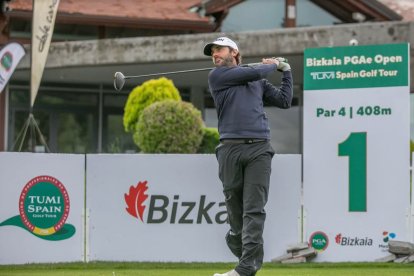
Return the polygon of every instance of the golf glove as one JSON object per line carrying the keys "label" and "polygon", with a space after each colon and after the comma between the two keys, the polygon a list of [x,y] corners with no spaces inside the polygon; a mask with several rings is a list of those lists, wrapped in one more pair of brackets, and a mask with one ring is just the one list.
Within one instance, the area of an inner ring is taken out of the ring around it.
{"label": "golf glove", "polygon": [[289,64],[287,62],[289,61],[286,59],[281,57],[277,57],[279,58],[275,58],[279,61],[278,67],[277,65],[277,70],[283,72],[283,71],[287,71],[291,70],[291,68]]}

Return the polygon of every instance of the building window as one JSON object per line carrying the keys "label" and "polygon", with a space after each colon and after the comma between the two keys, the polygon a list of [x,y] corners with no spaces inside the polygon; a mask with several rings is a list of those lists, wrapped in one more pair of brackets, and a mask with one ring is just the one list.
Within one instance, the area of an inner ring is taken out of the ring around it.
{"label": "building window", "polygon": [[123,122],[124,107],[127,100],[128,95],[124,94],[104,94],[103,99],[103,117],[102,140],[102,152],[111,153],[131,153],[140,151],[133,141],[133,133],[126,133],[124,129]]}
{"label": "building window", "polygon": [[57,89],[48,89],[44,91],[39,91],[33,110],[33,114],[36,124],[29,120],[30,104],[29,87],[20,86],[15,87],[11,86],[9,91],[10,95],[9,100],[9,113],[8,150],[13,151],[47,151],[47,147],[51,152],[64,153],[83,153],[96,152],[96,138],[98,107],[98,98],[96,93],[74,93]]}

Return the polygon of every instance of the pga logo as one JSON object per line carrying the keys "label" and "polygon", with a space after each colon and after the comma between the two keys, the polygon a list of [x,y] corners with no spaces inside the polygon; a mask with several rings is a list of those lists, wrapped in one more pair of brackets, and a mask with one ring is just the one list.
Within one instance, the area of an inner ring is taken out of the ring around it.
{"label": "pga logo", "polygon": [[320,80],[331,79],[335,79],[335,72],[333,71],[329,71],[325,72],[311,72],[310,75],[311,75],[313,80]]}
{"label": "pga logo", "polygon": [[326,250],[329,244],[329,239],[326,233],[325,233],[321,231],[316,231],[311,234],[309,239],[309,243],[316,251],[321,252]]}

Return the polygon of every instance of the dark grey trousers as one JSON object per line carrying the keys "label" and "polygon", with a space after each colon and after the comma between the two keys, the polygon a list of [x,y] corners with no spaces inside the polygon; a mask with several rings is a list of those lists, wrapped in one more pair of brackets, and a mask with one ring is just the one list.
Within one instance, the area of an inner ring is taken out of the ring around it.
{"label": "dark grey trousers", "polygon": [[230,227],[230,229],[226,236],[226,241],[228,246],[232,252],[239,260],[236,270],[240,275],[245,276],[255,275],[257,271],[261,268],[263,261],[263,233],[266,214],[264,208],[268,199],[269,184],[270,180],[272,158],[275,153],[269,142],[260,142],[251,144],[220,144],[216,149],[216,155],[219,166],[219,177],[223,184],[223,188]]}

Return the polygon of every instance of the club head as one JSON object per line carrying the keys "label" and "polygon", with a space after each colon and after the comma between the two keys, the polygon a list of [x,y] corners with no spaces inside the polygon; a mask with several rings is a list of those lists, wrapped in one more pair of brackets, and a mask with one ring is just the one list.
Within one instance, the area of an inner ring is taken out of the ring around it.
{"label": "club head", "polygon": [[125,76],[120,72],[116,72],[114,75],[114,86],[115,90],[120,91],[123,87],[125,83]]}

